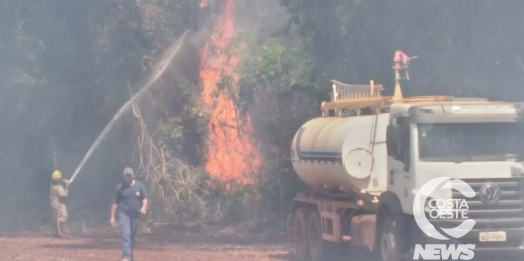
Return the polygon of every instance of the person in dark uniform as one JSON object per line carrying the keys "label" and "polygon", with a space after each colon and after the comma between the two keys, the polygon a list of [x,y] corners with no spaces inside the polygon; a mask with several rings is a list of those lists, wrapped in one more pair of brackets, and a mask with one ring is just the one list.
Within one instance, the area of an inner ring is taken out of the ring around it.
{"label": "person in dark uniform", "polygon": [[145,186],[139,181],[135,181],[134,173],[132,168],[126,167],[123,173],[124,181],[117,185],[114,195],[113,202],[111,209],[111,213],[110,222],[112,226],[116,226],[115,215],[118,209],[118,216],[121,235],[123,254],[123,261],[129,261],[133,260],[133,250],[135,243],[135,239],[139,224],[139,219],[141,214],[144,215],[146,214],[148,200],[147,199],[147,192]]}

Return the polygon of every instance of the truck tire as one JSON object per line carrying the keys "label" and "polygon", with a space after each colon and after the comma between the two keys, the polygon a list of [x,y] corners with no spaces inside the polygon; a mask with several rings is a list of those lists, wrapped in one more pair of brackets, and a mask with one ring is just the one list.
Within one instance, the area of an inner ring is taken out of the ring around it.
{"label": "truck tire", "polygon": [[405,259],[406,253],[402,249],[405,244],[404,243],[402,238],[399,234],[399,227],[397,227],[397,221],[394,214],[388,214],[384,219],[384,221],[381,226],[380,241],[379,240],[378,251],[379,259],[382,261],[401,261]]}
{"label": "truck tire", "polygon": [[307,238],[310,256],[312,261],[325,261],[326,253],[326,248],[327,244],[323,241],[322,237],[321,222],[321,218],[319,212],[316,210],[311,213],[308,221],[307,232]]}
{"label": "truck tire", "polygon": [[295,253],[297,261],[304,261],[308,260],[309,256],[307,236],[307,231],[306,212],[303,208],[298,208],[294,214],[292,226],[293,239],[295,248]]}

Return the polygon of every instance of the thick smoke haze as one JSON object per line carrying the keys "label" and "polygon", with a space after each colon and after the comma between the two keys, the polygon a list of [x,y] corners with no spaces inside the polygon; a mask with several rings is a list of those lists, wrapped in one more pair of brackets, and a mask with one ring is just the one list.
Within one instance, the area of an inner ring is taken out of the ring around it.
{"label": "thick smoke haze", "polygon": [[[138,105],[150,133],[155,133],[155,145],[162,148],[172,157],[199,168],[205,164],[206,124],[208,117],[200,105],[201,85],[199,71],[201,67],[201,49],[208,41],[225,0],[209,1],[204,9],[194,0],[166,1],[102,1],[28,0],[20,1],[0,0],[0,177],[0,229],[31,228],[50,221],[49,185],[55,150],[57,166],[69,179],[92,144],[114,115],[147,80],[166,49],[188,29],[192,33],[166,73]],[[524,99],[524,91],[520,86],[524,79],[524,16],[524,2],[520,1],[392,1],[360,1],[250,0],[235,2],[235,25],[239,35],[248,35],[259,45],[273,37],[288,54],[291,48],[298,48],[310,67],[307,74],[291,70],[285,76],[293,75],[293,80],[285,83],[287,87],[296,82],[312,104],[325,98],[330,90],[329,79],[360,84],[374,80],[391,93],[393,85],[392,58],[395,50],[401,49],[411,56],[418,55],[411,63],[410,74],[412,80],[404,85],[404,95],[445,94],[519,100]],[[71,187],[71,196],[67,199],[72,219],[95,223],[107,222],[109,200],[124,166],[129,165],[138,168],[141,153],[136,147],[141,132],[135,115],[131,112],[124,115],[86,164]],[[281,122],[253,123],[257,130],[289,142],[302,120],[287,107],[278,112],[297,121],[287,125]],[[265,147],[262,161],[279,157],[281,165],[271,167],[293,177],[285,151],[273,152]],[[275,201],[292,198],[295,188],[276,192],[276,185],[263,188],[272,193],[268,200]],[[291,104],[295,94],[279,93],[279,104]],[[261,97],[256,108],[271,109],[277,107],[270,103],[259,105],[265,100]],[[255,55],[246,50],[238,59],[242,60]],[[287,203],[282,203],[277,212],[286,213]],[[307,117],[314,117],[317,107],[309,109]],[[256,119],[265,111],[259,110]]]}

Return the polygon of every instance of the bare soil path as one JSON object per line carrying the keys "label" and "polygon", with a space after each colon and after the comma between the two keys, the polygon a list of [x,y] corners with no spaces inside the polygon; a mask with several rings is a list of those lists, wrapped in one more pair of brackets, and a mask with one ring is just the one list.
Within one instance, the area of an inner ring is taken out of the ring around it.
{"label": "bare soil path", "polygon": [[[232,233],[213,233],[178,231],[172,229],[164,228],[148,234],[140,234],[137,239],[137,244],[135,250],[135,261],[222,261],[287,261],[294,259],[288,242],[283,237],[267,237],[239,235]],[[63,261],[106,261],[121,260],[121,249],[118,231],[113,230],[104,233],[100,232],[86,234],[81,236],[64,239],[58,239],[52,238],[47,235],[5,235],[0,237],[0,260]]]}

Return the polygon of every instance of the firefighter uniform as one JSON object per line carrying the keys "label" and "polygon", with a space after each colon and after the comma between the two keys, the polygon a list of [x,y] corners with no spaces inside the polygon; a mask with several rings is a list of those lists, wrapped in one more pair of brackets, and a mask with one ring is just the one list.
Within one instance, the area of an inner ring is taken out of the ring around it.
{"label": "firefighter uniform", "polygon": [[62,178],[60,171],[55,171],[52,175],[52,181],[50,189],[50,200],[51,206],[53,210],[55,232],[58,232],[58,226],[60,226],[60,230],[65,229],[64,224],[68,219],[68,215],[66,205],[64,204],[64,200],[68,195],[68,189],[62,185],[62,181],[67,184],[70,182],[67,180]]}

